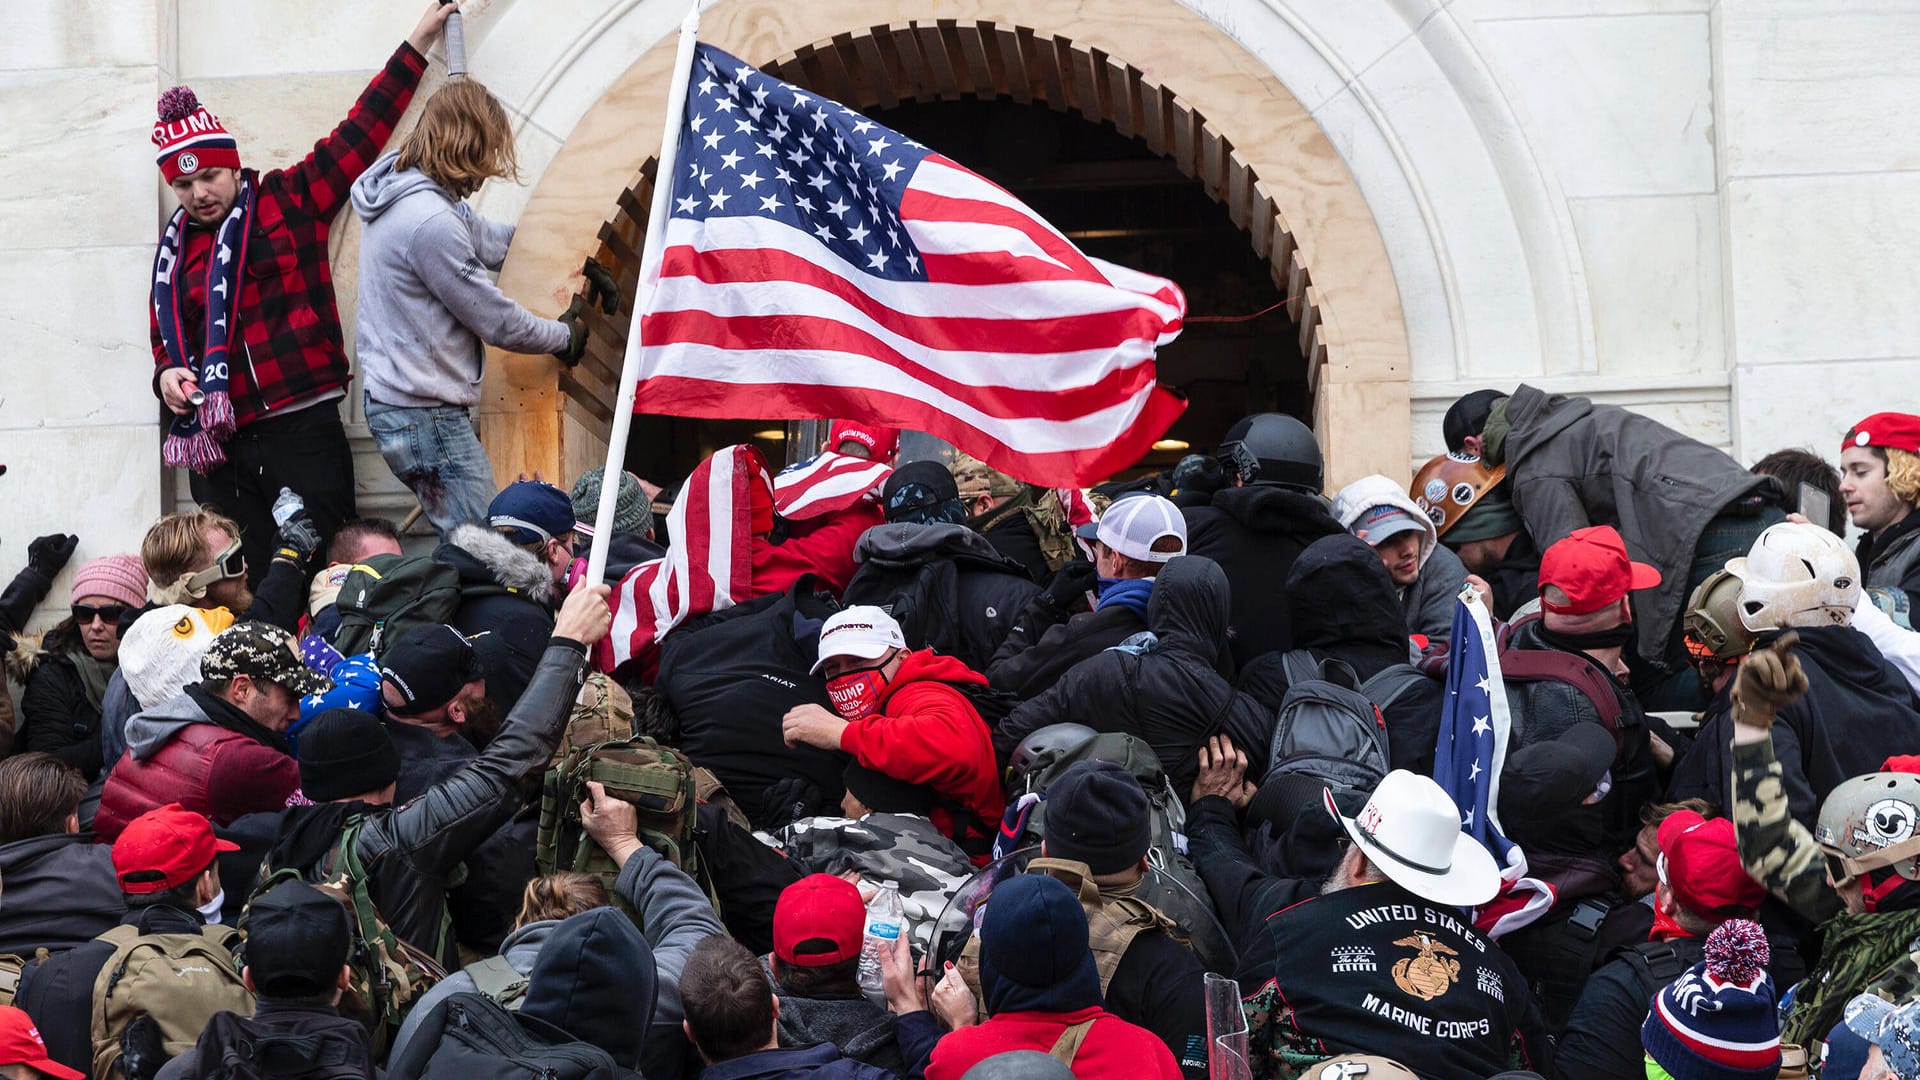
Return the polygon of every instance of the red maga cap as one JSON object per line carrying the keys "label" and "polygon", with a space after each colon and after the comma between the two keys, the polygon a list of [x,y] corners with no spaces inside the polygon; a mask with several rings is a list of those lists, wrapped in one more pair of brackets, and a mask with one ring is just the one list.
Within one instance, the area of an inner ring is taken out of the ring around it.
{"label": "red maga cap", "polygon": [[783,962],[802,967],[822,967],[858,958],[862,946],[866,911],[857,887],[847,880],[828,874],[812,874],[785,888],[778,898],[773,919],[774,952]]}
{"label": "red maga cap", "polygon": [[175,803],[144,813],[129,823],[113,844],[111,858],[123,893],[134,895],[157,893],[179,887],[210,867],[217,852],[239,851],[239,845],[216,838],[208,819]]}
{"label": "red maga cap", "polygon": [[1902,413],[1882,412],[1867,417],[1856,424],[1849,430],[1842,443],[1842,450],[1851,447],[1880,447],[1920,453],[1920,416]]}
{"label": "red maga cap", "polygon": [[[1595,526],[1577,530],[1549,548],[1543,555],[1539,575],[1543,609],[1558,614],[1582,615],[1596,611],[1619,600],[1630,591],[1651,588],[1660,585],[1661,575],[1655,567],[1630,560],[1621,535],[1612,526]],[[1545,586],[1552,584],[1568,595],[1569,602],[1563,606],[1549,602],[1544,595]]]}
{"label": "red maga cap", "polygon": [[1666,865],[1663,879],[1682,907],[1701,915],[1724,914],[1727,909],[1756,909],[1768,894],[1766,888],[1753,880],[1743,869],[1737,848],[1733,822],[1726,818],[1704,819],[1696,811],[1680,810],[1665,818],[1658,828],[1658,845]]}
{"label": "red maga cap", "polygon": [[842,442],[849,441],[859,443],[868,449],[871,461],[888,462],[897,454],[901,435],[899,429],[884,427],[856,421],[835,420],[830,427],[827,442],[827,450],[836,450]]}

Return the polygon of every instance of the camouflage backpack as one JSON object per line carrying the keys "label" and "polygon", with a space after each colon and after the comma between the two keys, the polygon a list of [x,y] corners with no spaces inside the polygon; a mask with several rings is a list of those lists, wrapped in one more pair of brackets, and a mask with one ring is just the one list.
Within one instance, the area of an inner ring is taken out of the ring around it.
{"label": "camouflage backpack", "polygon": [[[357,812],[346,819],[340,838],[322,862],[319,878],[310,884],[344,904],[349,914],[351,944],[349,952],[350,984],[339,1005],[340,1013],[361,1019],[370,1029],[376,1054],[383,1054],[411,1007],[447,973],[439,962],[451,925],[444,917],[432,956],[400,938],[380,915],[371,898],[368,873],[358,853],[357,841],[366,820]],[[283,881],[307,881],[300,867],[286,866],[271,868],[263,866],[263,875],[252,891],[238,926],[244,935],[253,901]]]}
{"label": "camouflage backpack", "polygon": [[580,806],[588,799],[588,781],[601,783],[608,794],[632,804],[637,810],[639,840],[701,884],[718,909],[718,899],[704,869],[695,840],[699,782],[690,759],[680,751],[643,736],[576,746],[547,771],[543,783],[535,862],[541,874],[565,870],[595,874],[619,902],[615,887],[620,867],[586,832],[580,820]]}

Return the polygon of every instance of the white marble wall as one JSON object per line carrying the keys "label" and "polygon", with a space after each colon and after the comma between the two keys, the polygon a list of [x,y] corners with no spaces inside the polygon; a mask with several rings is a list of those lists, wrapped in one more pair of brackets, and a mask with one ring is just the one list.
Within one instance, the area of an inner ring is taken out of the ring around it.
{"label": "white marble wall", "polygon": [[[157,405],[149,388],[151,366],[145,310],[157,215],[158,188],[149,139],[154,98],[171,65],[171,4],[152,0],[15,0],[7,6],[7,31],[0,35],[0,214],[0,426],[0,498],[9,511],[0,521],[0,577],[24,565],[27,542],[36,535],[63,530],[82,537],[74,565],[92,556],[132,551],[161,508]],[[38,622],[44,626],[68,600],[65,574]]]}

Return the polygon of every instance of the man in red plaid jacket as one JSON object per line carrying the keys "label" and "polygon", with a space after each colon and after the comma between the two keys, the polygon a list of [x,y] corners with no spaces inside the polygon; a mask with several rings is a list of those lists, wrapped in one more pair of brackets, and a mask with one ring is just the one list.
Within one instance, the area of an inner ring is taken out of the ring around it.
{"label": "man in red plaid jacket", "polygon": [[298,164],[264,173],[242,168],[233,138],[184,86],[163,94],[153,135],[159,167],[182,205],[159,244],[150,319],[155,360],[154,391],[173,416],[165,455],[170,464],[189,465],[192,497],[238,521],[250,575],[257,581],[276,554],[275,498],[284,485],[303,497],[319,536],[310,529],[287,555],[302,563],[355,509],[352,459],[337,407],[351,378],[327,255],[331,221],[347,205],[351,184],[377,157],[407,107],[427,65],[425,54],[453,6],[435,2],[358,99],[344,121]]}

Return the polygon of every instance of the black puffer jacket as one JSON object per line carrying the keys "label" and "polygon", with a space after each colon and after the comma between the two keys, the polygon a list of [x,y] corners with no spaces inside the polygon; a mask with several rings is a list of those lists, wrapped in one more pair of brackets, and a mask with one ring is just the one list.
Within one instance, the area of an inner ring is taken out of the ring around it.
{"label": "black puffer jacket", "polygon": [[1289,607],[1280,589],[1295,559],[1315,539],[1345,533],[1322,498],[1270,486],[1227,488],[1214,494],[1210,506],[1187,509],[1188,554],[1214,559],[1225,573],[1231,592],[1231,651],[1236,667],[1243,667],[1262,654],[1294,647]]}
{"label": "black puffer jacket", "polygon": [[56,952],[86,942],[118,924],[126,908],[107,845],[97,844],[90,833],[65,833],[26,838],[0,846],[0,887],[4,887],[4,901],[0,901],[0,952],[29,957],[41,946]]}
{"label": "black puffer jacket", "polygon": [[[1772,740],[1793,817],[1810,828],[1828,791],[1850,777],[1879,770],[1886,756],[1920,751],[1920,714],[1907,683],[1864,634],[1848,626],[1798,628],[1799,642],[1794,648],[1808,679],[1808,694],[1775,717]],[[1732,806],[1731,721],[1727,691],[1717,695],[1691,748],[1675,769],[1669,787],[1670,798],[1702,797],[1723,808]],[[1760,635],[1758,648],[1780,636],[1777,631]]]}
{"label": "black puffer jacket", "polygon": [[1143,654],[1112,648],[1072,668],[1049,691],[1015,708],[993,735],[996,754],[1004,762],[1025,735],[1043,726],[1065,722],[1081,722],[1097,731],[1131,733],[1149,743],[1182,799],[1190,792],[1197,769],[1196,751],[1211,735],[1225,731],[1257,731],[1272,724],[1270,714],[1249,698],[1236,692],[1216,667],[1225,636],[1229,605],[1226,575],[1208,558],[1185,556],[1168,561],[1157,577],[1149,603],[1148,622],[1158,641]]}
{"label": "black puffer jacket", "polygon": [[289,809],[282,821],[281,832],[264,865],[268,871],[287,865],[300,867],[307,881],[323,880],[330,868],[331,856],[347,817],[356,811],[365,814],[356,849],[369,874],[374,905],[398,936],[439,957],[448,968],[458,967],[454,938],[447,930],[448,881],[461,864],[521,807],[517,778],[550,761],[584,679],[587,650],[576,642],[553,637],[525,692],[485,752],[408,804],[396,807],[333,803]]}
{"label": "black puffer jacket", "polygon": [[[1318,660],[1337,659],[1349,665],[1363,682],[1387,668],[1409,663],[1410,649],[1403,606],[1379,556],[1365,542],[1345,533],[1312,542],[1294,563],[1285,581],[1285,598],[1291,611],[1295,648],[1306,649]],[[1430,772],[1445,684],[1425,675],[1384,709],[1392,767]],[[1279,707],[1289,686],[1282,653],[1270,653],[1254,660],[1240,675],[1237,687],[1272,713]],[[1261,743],[1262,761],[1267,744]]]}
{"label": "black puffer jacket", "polygon": [[101,710],[87,699],[83,682],[70,653],[83,647],[78,631],[69,618],[48,632],[24,682],[19,711],[21,729],[15,741],[15,749],[47,752],[80,771],[90,782],[99,775],[103,761],[99,736]]}
{"label": "black puffer jacket", "polygon": [[551,570],[530,554],[514,546],[506,538],[480,525],[458,525],[433,555],[434,560],[451,565],[459,572],[463,599],[450,624],[472,639],[487,679],[487,694],[499,710],[510,711],[525,691],[554,627],[554,585]]}
{"label": "black puffer jacket", "polygon": [[880,606],[894,616],[911,648],[928,648],[958,658],[975,670],[984,670],[1020,612],[1041,592],[1023,566],[1000,554],[985,537],[961,525],[896,523],[871,527],[859,537],[853,552],[858,567],[842,596],[844,603]]}

